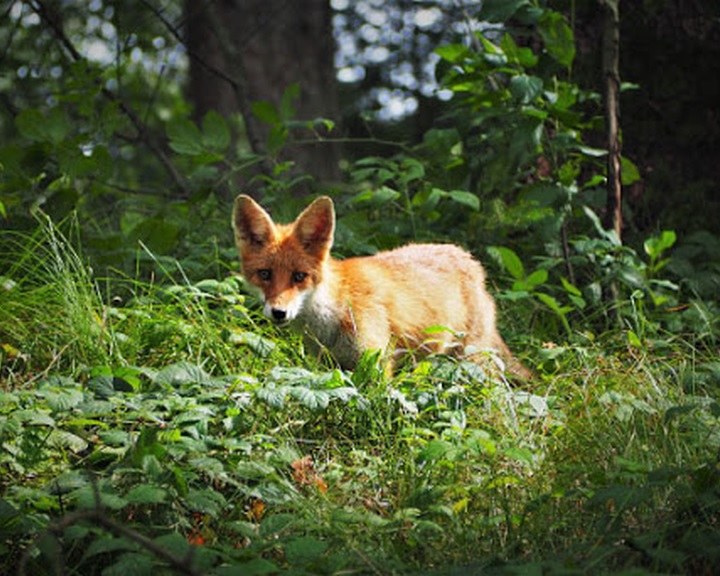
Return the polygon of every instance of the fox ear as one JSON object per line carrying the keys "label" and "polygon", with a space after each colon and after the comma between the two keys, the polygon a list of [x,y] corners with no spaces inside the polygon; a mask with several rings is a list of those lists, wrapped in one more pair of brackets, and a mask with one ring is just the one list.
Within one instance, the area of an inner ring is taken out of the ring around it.
{"label": "fox ear", "polygon": [[271,241],[274,235],[275,225],[267,212],[250,197],[246,195],[240,195],[235,198],[232,223],[235,235],[235,239],[239,250],[246,248],[261,248]]}
{"label": "fox ear", "polygon": [[318,198],[299,215],[294,224],[294,234],[306,250],[311,253],[322,256],[332,247],[335,223],[335,214],[333,202],[329,197],[323,196]]}

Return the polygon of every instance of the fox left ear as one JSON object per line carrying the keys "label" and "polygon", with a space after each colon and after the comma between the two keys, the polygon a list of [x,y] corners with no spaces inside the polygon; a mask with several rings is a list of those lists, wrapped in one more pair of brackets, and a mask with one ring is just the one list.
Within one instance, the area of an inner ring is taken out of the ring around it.
{"label": "fox left ear", "polygon": [[314,254],[322,255],[332,247],[335,223],[335,214],[333,202],[329,197],[323,196],[318,198],[299,215],[294,224],[294,233],[305,249]]}
{"label": "fox left ear", "polygon": [[233,218],[232,223],[235,234],[236,243],[241,252],[243,247],[250,247],[261,248],[271,241],[273,237],[275,229],[274,223],[265,210],[261,207],[250,197],[246,195],[239,195],[234,202]]}

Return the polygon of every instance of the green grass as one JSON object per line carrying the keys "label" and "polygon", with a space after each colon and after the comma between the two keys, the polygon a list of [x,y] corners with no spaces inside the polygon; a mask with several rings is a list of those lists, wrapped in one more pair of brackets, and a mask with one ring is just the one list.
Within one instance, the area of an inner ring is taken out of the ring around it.
{"label": "green grass", "polygon": [[537,364],[538,379],[520,389],[484,377],[478,367],[441,358],[422,362],[387,380],[370,357],[352,374],[305,356],[297,336],[277,331],[255,315],[235,278],[194,283],[165,271],[157,284],[128,279],[97,280],[58,229],[47,225],[35,238],[13,238],[0,301],[2,357],[0,407],[0,566],[2,573],[73,574],[462,573],[710,573],[720,559],[718,521],[720,510],[718,359],[688,338],[676,337],[664,346],[630,347],[621,331],[526,352]]}

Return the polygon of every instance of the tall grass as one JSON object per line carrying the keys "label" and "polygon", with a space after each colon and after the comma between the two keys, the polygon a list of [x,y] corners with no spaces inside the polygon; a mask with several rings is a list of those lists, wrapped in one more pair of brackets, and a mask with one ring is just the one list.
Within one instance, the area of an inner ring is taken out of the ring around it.
{"label": "tall grass", "polygon": [[112,362],[117,356],[117,343],[108,327],[104,308],[96,282],[87,263],[71,238],[77,235],[77,221],[71,218],[58,226],[41,214],[37,230],[31,235],[9,232],[2,232],[3,251],[0,257],[0,269],[3,281],[0,291],[0,337],[4,346],[3,363],[4,376],[11,383],[48,374],[51,370],[73,372],[83,366]]}

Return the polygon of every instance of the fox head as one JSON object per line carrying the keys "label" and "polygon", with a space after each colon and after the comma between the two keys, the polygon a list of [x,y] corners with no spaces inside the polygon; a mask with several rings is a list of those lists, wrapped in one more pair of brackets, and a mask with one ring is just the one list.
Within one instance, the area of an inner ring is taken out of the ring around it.
{"label": "fox head", "polygon": [[332,246],[335,223],[335,214],[332,200],[328,197],[320,197],[311,204],[290,224],[276,224],[265,210],[247,195],[240,195],[235,199],[232,223],[241,260],[242,272],[247,281],[258,289],[264,302],[264,314],[277,322],[291,321],[301,314],[307,299],[321,282]]}

